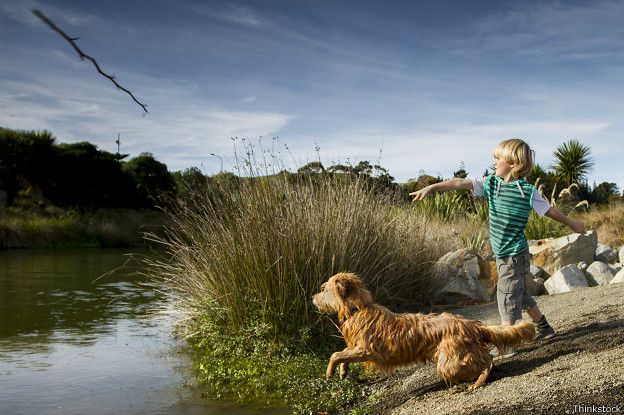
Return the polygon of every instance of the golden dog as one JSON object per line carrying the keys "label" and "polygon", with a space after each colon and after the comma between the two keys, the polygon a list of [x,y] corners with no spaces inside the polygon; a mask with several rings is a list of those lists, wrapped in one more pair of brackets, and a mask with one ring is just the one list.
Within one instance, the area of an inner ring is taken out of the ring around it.
{"label": "golden dog", "polygon": [[525,341],[532,341],[535,335],[535,329],[532,323],[521,322],[513,326],[485,326],[478,322],[447,313],[425,315],[418,313],[397,314],[375,303],[372,296],[359,277],[351,273],[338,273],[321,286],[321,291],[313,296],[313,302],[322,313],[338,313],[341,333],[347,346],[344,350],[332,354],[326,372],[327,379],[333,376],[336,366],[340,364],[340,379],[346,378],[349,363],[360,362],[377,369],[387,370],[403,365],[428,361],[437,362],[437,375],[445,381],[447,385],[476,380],[471,389],[481,386],[486,380],[492,368],[492,357],[489,352],[490,343],[501,350]]}

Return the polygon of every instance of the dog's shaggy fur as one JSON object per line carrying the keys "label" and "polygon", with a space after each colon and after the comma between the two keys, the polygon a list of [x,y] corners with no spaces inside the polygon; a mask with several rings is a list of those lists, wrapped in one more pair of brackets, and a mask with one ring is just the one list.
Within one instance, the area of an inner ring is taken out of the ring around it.
{"label": "dog's shaggy fur", "polygon": [[360,362],[377,369],[388,370],[401,365],[429,361],[437,362],[437,373],[448,385],[476,380],[471,388],[480,387],[486,380],[492,367],[492,357],[489,352],[491,344],[502,350],[525,341],[532,341],[535,335],[534,324],[521,322],[513,326],[485,326],[478,322],[447,313],[435,314],[396,314],[384,307],[374,303],[373,298],[359,277],[351,273],[338,273],[321,286],[321,291],[313,296],[313,302],[322,313],[338,313],[340,329],[347,346],[343,351],[332,353],[326,373],[328,379],[332,377],[338,364],[340,366],[340,378],[346,377],[349,363]]}

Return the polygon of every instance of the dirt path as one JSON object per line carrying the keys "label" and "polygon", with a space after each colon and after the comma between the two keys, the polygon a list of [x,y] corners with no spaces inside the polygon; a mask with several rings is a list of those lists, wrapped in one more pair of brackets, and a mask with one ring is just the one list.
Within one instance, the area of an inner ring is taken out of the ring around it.
{"label": "dirt path", "polygon": [[[619,411],[624,414],[624,283],[606,286],[582,289],[569,293],[536,298],[540,307],[560,335],[548,341],[523,346],[516,356],[497,362],[487,384],[473,392],[467,391],[467,384],[448,388],[435,375],[435,367],[431,365],[401,369],[372,387],[378,397],[373,413],[398,415],[417,414],[539,414],[592,413],[585,408],[590,405],[613,407],[619,406]],[[495,303],[450,310],[469,318],[480,320],[486,324],[500,324]]]}

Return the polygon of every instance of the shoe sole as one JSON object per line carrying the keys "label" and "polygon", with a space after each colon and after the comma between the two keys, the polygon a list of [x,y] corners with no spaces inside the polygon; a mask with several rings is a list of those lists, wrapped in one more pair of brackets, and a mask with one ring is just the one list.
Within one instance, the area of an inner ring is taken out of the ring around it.
{"label": "shoe sole", "polygon": [[553,338],[557,336],[557,333],[553,333],[544,336],[540,338],[537,338],[533,341],[539,341],[548,340]]}

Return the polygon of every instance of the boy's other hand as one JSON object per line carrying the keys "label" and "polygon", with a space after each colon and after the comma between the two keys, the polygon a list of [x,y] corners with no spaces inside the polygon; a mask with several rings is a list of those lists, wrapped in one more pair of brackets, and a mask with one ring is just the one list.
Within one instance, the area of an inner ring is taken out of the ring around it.
{"label": "boy's other hand", "polygon": [[583,223],[579,221],[573,220],[570,227],[571,227],[574,232],[582,234],[585,234],[585,228]]}
{"label": "boy's other hand", "polygon": [[435,192],[429,187],[431,186],[428,186],[415,192],[410,193],[409,196],[413,197],[412,202],[414,202],[418,200],[422,200]]}

